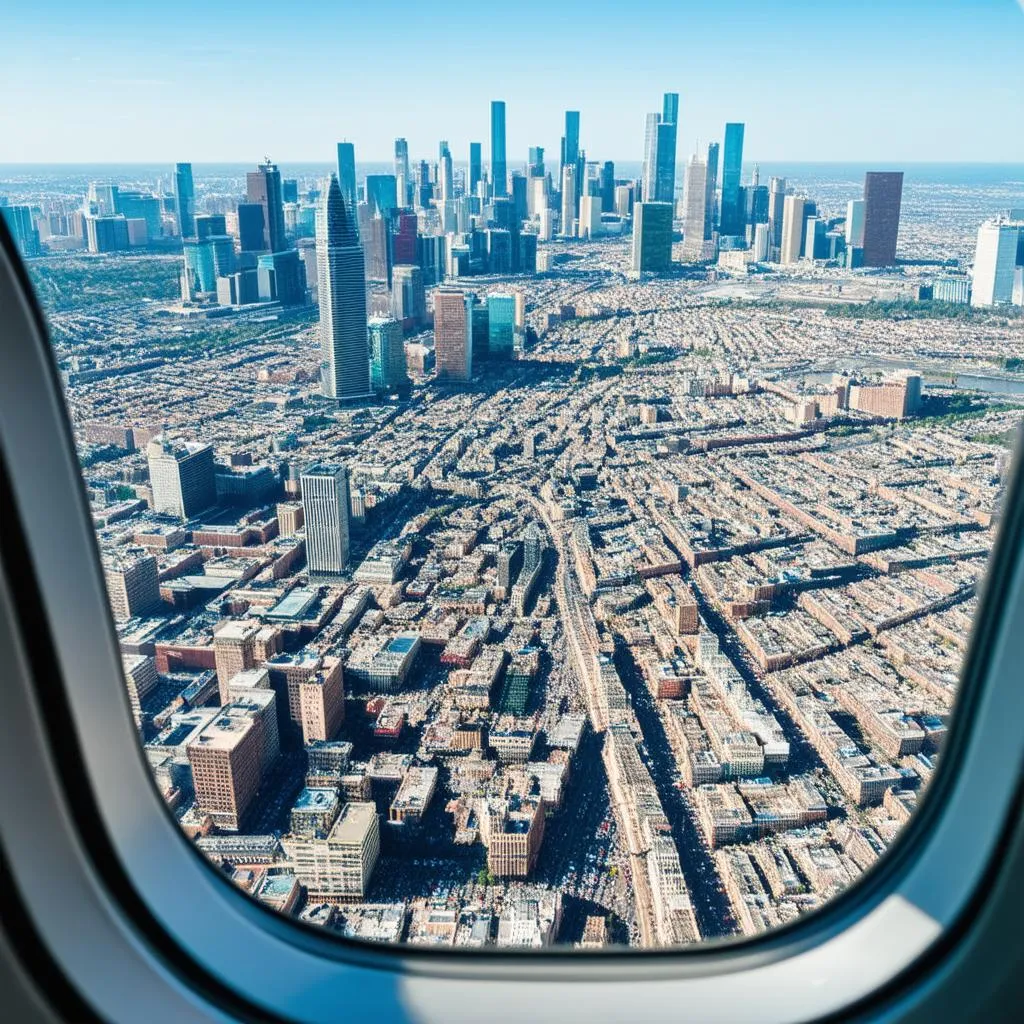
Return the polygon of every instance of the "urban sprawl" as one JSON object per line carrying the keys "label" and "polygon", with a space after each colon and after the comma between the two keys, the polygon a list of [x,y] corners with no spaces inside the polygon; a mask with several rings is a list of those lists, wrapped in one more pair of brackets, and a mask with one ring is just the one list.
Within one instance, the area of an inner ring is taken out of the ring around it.
{"label": "urban sprawl", "polygon": [[458,166],[447,143],[416,165],[398,138],[393,173],[358,173],[353,144],[339,143],[334,174],[287,179],[270,160],[232,181],[178,164],[161,182],[16,180],[0,206],[48,312],[116,623],[131,709],[157,786],[188,838],[227,877],[271,908],[352,937],[443,946],[666,946],[765,931],[820,906],[876,862],[910,816],[939,762],[1024,404],[1024,209],[988,210],[966,189],[958,200],[977,240],[928,215],[927,193],[892,169],[866,173],[862,192],[830,206],[779,178],[745,172],[742,123],[677,168],[678,95],[644,122],[642,176],[632,180],[582,152],[580,113],[569,110],[557,162],[535,146],[524,166],[505,157],[505,103],[492,102],[489,163],[476,141]]}

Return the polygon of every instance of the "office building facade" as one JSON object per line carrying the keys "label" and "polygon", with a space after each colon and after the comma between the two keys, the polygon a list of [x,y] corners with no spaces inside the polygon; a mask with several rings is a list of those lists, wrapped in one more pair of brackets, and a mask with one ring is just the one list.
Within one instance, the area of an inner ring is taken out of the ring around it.
{"label": "office building facade", "polygon": [[864,267],[885,267],[895,265],[903,184],[903,172],[866,172],[864,186],[863,263]]}
{"label": "office building facade", "polygon": [[472,319],[472,296],[459,290],[443,289],[434,294],[434,335],[436,376],[441,380],[464,381],[471,379],[473,370]]}
{"label": "office building facade", "polygon": [[671,203],[642,202],[635,204],[633,212],[632,269],[634,273],[660,273],[670,270],[672,262],[672,208]]}
{"label": "office building facade", "polygon": [[332,175],[321,201],[317,216],[317,253],[321,356],[324,361],[323,389],[325,396],[338,399],[357,398],[369,394],[369,371],[364,253],[359,240],[351,210],[344,200],[338,179]]}
{"label": "office building facade", "polygon": [[346,465],[321,463],[310,467],[301,474],[303,512],[306,534],[306,552],[308,572],[312,575],[336,575],[344,571],[348,563],[349,549],[349,522],[350,516],[348,471]]}

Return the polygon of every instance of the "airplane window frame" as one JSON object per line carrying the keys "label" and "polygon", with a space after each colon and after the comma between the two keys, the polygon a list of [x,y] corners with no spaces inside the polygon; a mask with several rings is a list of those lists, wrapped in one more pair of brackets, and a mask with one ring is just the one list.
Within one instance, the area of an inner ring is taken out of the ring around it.
{"label": "airplane window frame", "polygon": [[139,993],[172,993],[167,1020],[210,1019],[207,1010],[303,1021],[336,1020],[340,1007],[388,1019],[452,1019],[453,1005],[471,1011],[478,999],[500,1007],[507,998],[532,1017],[622,1014],[652,1020],[685,1006],[701,1021],[804,1020],[844,1012],[894,983],[923,957],[947,947],[977,905],[1021,807],[1024,689],[1015,684],[1015,667],[1024,663],[1024,609],[1024,476],[1019,442],[1001,526],[985,583],[942,763],[917,812],[879,864],[823,909],[765,935],[663,950],[444,951],[366,944],[320,933],[259,907],[191,850],[152,785],[131,719],[92,526],[59,380],[38,305],[5,227],[0,223],[0,320],[7,373],[0,375],[0,446],[5,524],[0,551],[0,641],[11,652],[11,708],[0,776],[4,812],[33,821],[33,830],[4,830],[5,864],[41,938],[100,1013],[115,1019],[127,985],[97,976],[94,949],[81,947],[82,927],[96,928],[96,950],[109,940],[129,954],[131,983]]}

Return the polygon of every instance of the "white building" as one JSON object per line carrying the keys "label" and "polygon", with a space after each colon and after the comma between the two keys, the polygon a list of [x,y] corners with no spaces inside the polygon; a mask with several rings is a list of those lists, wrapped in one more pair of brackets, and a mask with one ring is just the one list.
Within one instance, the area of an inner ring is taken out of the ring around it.
{"label": "white building", "polygon": [[984,223],[979,227],[972,285],[971,306],[988,306],[1008,304],[1014,302],[1014,282],[1018,267],[1024,260],[1024,256],[1021,252],[1024,233],[1024,222],[995,218]]}
{"label": "white building", "polygon": [[849,200],[847,206],[845,240],[847,247],[863,247],[864,239],[864,199]]}
{"label": "white building", "polygon": [[332,902],[362,898],[365,894],[380,852],[380,831],[376,808],[373,803],[351,802],[344,806],[326,838],[322,839],[294,835],[282,837],[281,845],[292,864],[296,876],[305,888],[310,902]]}
{"label": "white building", "polygon": [[337,574],[344,570],[348,562],[349,546],[349,485],[347,468],[341,464],[315,464],[301,474],[301,484],[306,535],[306,553],[309,572],[313,574]]}

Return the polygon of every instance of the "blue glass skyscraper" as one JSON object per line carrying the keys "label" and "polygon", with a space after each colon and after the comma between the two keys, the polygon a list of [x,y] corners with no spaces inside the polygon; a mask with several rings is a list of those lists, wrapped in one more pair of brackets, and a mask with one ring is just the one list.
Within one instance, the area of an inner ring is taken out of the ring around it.
{"label": "blue glass skyscraper", "polygon": [[721,187],[720,234],[727,236],[740,235],[744,233],[744,212],[742,206],[740,188],[742,166],[744,123],[726,123],[725,132]]}
{"label": "blue glass skyscraper", "polygon": [[514,348],[515,326],[515,297],[510,294],[492,294],[487,297],[488,321],[488,351],[491,358],[511,358]]}
{"label": "blue glass skyscraper", "polygon": [[354,153],[354,145],[349,142],[340,142],[337,146],[338,168],[338,180],[342,195],[350,210],[354,209],[357,201],[355,160]]}
{"label": "blue glass skyscraper", "polygon": [[482,173],[481,142],[470,142],[469,171],[468,191],[472,194],[476,193],[477,185],[481,179]]}
{"label": "blue glass skyscraper", "polygon": [[179,233],[182,238],[193,238],[195,233],[194,222],[194,187],[191,163],[177,163],[175,167],[174,186]]}
{"label": "blue glass skyscraper", "polygon": [[505,101],[496,100],[491,102],[491,173],[494,195],[503,196],[507,194],[506,126],[505,119]]}

